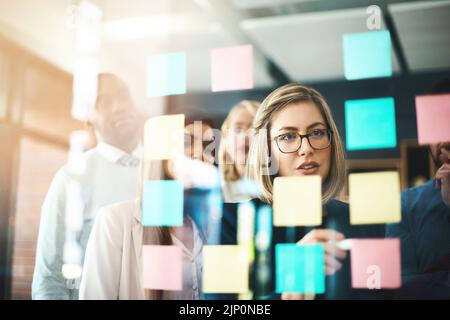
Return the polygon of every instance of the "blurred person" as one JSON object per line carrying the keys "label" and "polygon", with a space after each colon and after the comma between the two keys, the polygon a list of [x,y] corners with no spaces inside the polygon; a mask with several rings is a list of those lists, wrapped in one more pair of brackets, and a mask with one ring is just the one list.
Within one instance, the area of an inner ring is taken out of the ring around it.
{"label": "blurred person", "polygon": [[[326,292],[322,295],[316,295],[317,299],[361,299],[378,298],[378,292],[351,289],[350,262],[346,251],[340,249],[337,242],[349,238],[375,238],[384,236],[384,226],[355,226],[350,224],[349,204],[334,199],[343,187],[345,176],[345,159],[343,145],[328,104],[322,95],[315,90],[304,85],[293,83],[281,87],[275,90],[266,97],[257,111],[253,124],[253,136],[247,162],[247,176],[256,182],[262,191],[260,199],[271,205],[273,201],[273,182],[276,177],[319,175],[322,181],[322,196],[323,212],[322,225],[317,227],[273,228],[273,248],[278,243],[298,241],[300,245],[318,243],[324,244],[325,256]],[[311,299],[310,295],[286,292],[281,295],[281,299]],[[293,230],[293,237],[288,233]]]}
{"label": "blurred person", "polygon": [[[218,161],[221,177],[221,190],[223,198],[222,217],[220,225],[220,244],[230,245],[234,245],[238,243],[237,235],[238,231],[238,214],[241,204],[253,200],[250,209],[254,205],[255,211],[260,202],[251,199],[251,183],[244,179],[246,160],[250,144],[249,136],[252,122],[260,103],[252,100],[242,100],[231,108],[221,127],[221,138],[218,155]],[[228,294],[217,294],[209,296],[213,299],[236,299],[238,295]],[[247,228],[252,226],[252,221],[245,219],[247,226],[241,224],[240,228]],[[253,229],[249,233],[254,234]],[[253,280],[250,281],[252,287]]]}
{"label": "blurred person", "polygon": [[438,169],[436,175],[425,184],[403,191],[401,196],[402,218],[400,223],[387,225],[386,237],[397,237],[401,239],[402,267],[402,287],[395,297],[401,299],[450,299],[450,143],[439,143],[430,146],[430,151]]}
{"label": "blurred person", "polygon": [[221,228],[221,244],[237,244],[237,232],[238,210],[239,204],[251,200],[251,198],[247,192],[249,187],[251,187],[250,183],[244,178],[245,172],[246,161],[250,144],[249,137],[253,119],[260,104],[259,102],[250,100],[243,100],[232,108],[222,124],[221,131],[221,140],[219,148],[219,168],[221,173],[223,201],[224,201]]}
{"label": "blurred person", "polygon": [[224,202],[231,203],[249,200],[248,195],[242,194],[242,188],[240,188],[240,183],[244,179],[246,160],[250,145],[249,134],[253,119],[260,104],[259,102],[250,100],[243,100],[233,107],[224,121],[221,128],[221,141],[219,149],[219,166],[223,180],[222,187]]}
{"label": "blurred person", "polygon": [[[183,225],[179,227],[148,227],[142,225],[141,220],[143,199],[141,194],[137,200],[127,201],[102,208],[97,217],[87,247],[80,290],[80,299],[133,300],[151,299],[176,300],[196,300],[202,298],[202,262],[201,257],[203,245],[205,241],[197,224],[191,217],[192,203],[197,203],[197,209],[204,215],[208,215],[209,207],[201,205],[201,200],[198,196],[193,199],[189,189],[198,187],[198,181],[196,177],[199,173],[208,175],[211,167],[204,164],[198,160],[186,159],[154,161],[142,162],[140,177],[140,191],[146,180],[177,180],[182,181],[185,188],[184,194]],[[182,249],[183,284],[181,291],[150,290],[143,288],[142,245],[175,245]],[[192,163],[185,164],[193,160],[197,164],[196,171],[192,172]],[[210,182],[204,180],[200,187],[207,189]]]}
{"label": "blurred person", "polygon": [[259,205],[258,201],[252,199],[249,188],[253,185],[244,177],[248,151],[250,147],[250,132],[253,120],[260,104],[259,102],[251,100],[242,100],[231,108],[221,127],[221,139],[219,149],[219,166],[221,177],[222,192],[224,204],[221,226],[220,241],[221,244],[237,244],[238,222],[238,212],[240,204],[252,200],[254,205]]}
{"label": "blurred person", "polygon": [[80,245],[84,258],[84,252],[94,219],[99,208],[112,203],[135,198],[137,193],[138,171],[138,146],[141,122],[128,88],[124,82],[113,74],[98,74],[98,89],[94,113],[90,124],[93,128],[98,142],[96,147],[84,153],[81,159],[85,167],[84,173],[80,175],[73,175],[66,164],[57,172],[51,184],[42,207],[36,258],[32,287],[32,299],[78,299],[79,278],[74,280],[66,280],[62,273],[65,239],[66,241],[66,197],[70,190],[69,185],[75,182],[80,185],[81,193],[83,224],[82,229],[76,240]]}
{"label": "blurred person", "polygon": [[[437,170],[435,176],[424,184],[416,187],[410,188],[401,193],[401,203],[402,219],[400,223],[387,225],[386,237],[397,237],[401,239],[402,277],[402,287],[395,297],[402,299],[422,299],[439,298],[450,299],[450,141],[430,145],[429,150]],[[445,79],[434,85],[430,92],[432,94],[450,94],[450,79]]]}
{"label": "blurred person", "polygon": [[218,130],[214,128],[214,122],[209,118],[202,114],[187,116],[185,123],[185,156],[188,157],[181,162],[184,167],[179,173],[190,175],[189,179],[194,185],[188,187],[185,192],[187,196],[185,206],[189,215],[196,223],[199,228],[201,236],[206,243],[211,244],[215,244],[219,243],[220,221],[222,214],[221,206],[222,198],[220,192],[220,187],[218,178],[219,172],[215,165],[217,144],[220,137]]}

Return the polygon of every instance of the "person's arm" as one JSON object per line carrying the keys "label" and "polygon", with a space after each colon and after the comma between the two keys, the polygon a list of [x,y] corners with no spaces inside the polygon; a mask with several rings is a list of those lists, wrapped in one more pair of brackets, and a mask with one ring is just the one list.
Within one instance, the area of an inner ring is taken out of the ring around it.
{"label": "person's arm", "polygon": [[324,245],[325,257],[325,274],[329,276],[334,274],[342,268],[342,264],[339,260],[344,260],[347,256],[346,252],[338,247],[337,242],[345,239],[345,235],[341,233],[331,229],[314,229],[309,232],[301,239],[296,243],[300,245],[315,243],[321,243]]}
{"label": "person's arm", "polygon": [[121,270],[123,231],[123,224],[119,218],[126,216],[121,212],[114,212],[108,207],[100,209],[93,226],[87,245],[84,262],[82,278],[80,286],[79,295],[80,300],[114,300],[118,299],[119,293],[119,286]]}
{"label": "person's arm", "polygon": [[441,190],[442,199],[446,206],[450,208],[450,164],[445,164],[441,166],[436,175],[436,179],[438,179]]}
{"label": "person's arm", "polygon": [[51,184],[42,207],[36,255],[36,259],[32,285],[32,298],[40,300],[61,300],[70,299],[70,291],[66,285],[66,279],[62,276],[63,252],[63,248],[65,237],[65,205],[66,189],[68,177],[62,168],[55,176]]}
{"label": "person's arm", "polygon": [[386,238],[399,238],[401,243],[401,252],[402,274],[403,283],[405,282],[419,272],[416,249],[414,233],[411,226],[409,217],[411,213],[409,206],[409,197],[406,192],[401,194],[401,221],[396,224],[388,224],[386,227]]}

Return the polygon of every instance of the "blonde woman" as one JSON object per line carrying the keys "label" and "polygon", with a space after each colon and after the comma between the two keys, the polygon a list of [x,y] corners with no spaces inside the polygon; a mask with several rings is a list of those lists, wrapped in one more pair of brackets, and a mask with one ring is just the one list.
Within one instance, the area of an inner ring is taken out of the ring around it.
{"label": "blonde woman", "polygon": [[[260,104],[259,102],[251,100],[242,100],[231,109],[221,127],[221,138],[218,155],[218,162],[221,175],[221,183],[223,200],[222,215],[220,226],[220,244],[232,245],[237,244],[237,232],[238,210],[239,203],[246,202],[251,200],[248,193],[246,181],[243,180],[247,156],[250,144],[249,135],[253,119]],[[215,295],[220,299],[235,299],[236,295]]]}
{"label": "blonde woman", "polygon": [[221,128],[221,141],[219,149],[219,168],[221,172],[223,181],[222,187],[224,202],[231,203],[236,203],[248,200],[248,196],[241,193],[242,188],[239,185],[245,173],[246,160],[250,144],[249,137],[249,132],[251,128],[252,122],[260,103],[252,100],[243,100],[233,107],[224,121]]}
{"label": "blonde woman", "polygon": [[[317,228],[296,228],[295,237],[299,244],[316,243],[323,243],[325,250],[325,271],[328,276],[325,298],[358,298],[351,289],[349,263],[346,252],[338,247],[337,242],[346,238],[383,236],[384,228],[358,227],[350,225],[348,204],[335,200],[344,183],[345,175],[345,162],[343,145],[328,104],[320,93],[313,89],[296,83],[286,85],[275,90],[265,98],[257,112],[253,124],[254,133],[248,158],[247,173],[248,177],[256,182],[262,192],[261,200],[272,205],[273,185],[274,178],[280,176],[292,176],[319,175],[322,180],[322,201],[324,208],[323,225]],[[284,237],[284,228],[274,228],[274,242],[292,242]],[[305,298],[301,295],[284,293],[282,299]]]}

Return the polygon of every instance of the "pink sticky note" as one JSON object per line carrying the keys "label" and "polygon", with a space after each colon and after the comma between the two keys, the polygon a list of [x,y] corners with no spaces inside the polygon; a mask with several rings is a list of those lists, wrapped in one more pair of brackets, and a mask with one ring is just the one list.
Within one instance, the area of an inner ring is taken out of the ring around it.
{"label": "pink sticky note", "polygon": [[432,144],[442,142],[450,142],[450,94],[438,94],[436,95],[416,96],[416,106],[417,128],[419,144]]}
{"label": "pink sticky note", "polygon": [[390,239],[352,239],[351,258],[352,288],[376,289],[387,288],[397,288],[401,287],[401,274],[400,251],[400,242],[398,238]]}
{"label": "pink sticky note", "polygon": [[246,89],[252,89],[254,85],[253,80],[253,49],[252,45],[244,45],[240,46],[221,48],[216,48],[211,50],[211,78],[212,92]]}
{"label": "pink sticky note", "polygon": [[182,252],[180,248],[176,246],[146,245],[142,246],[143,268],[143,288],[148,289],[170,290],[177,291],[182,290]]}

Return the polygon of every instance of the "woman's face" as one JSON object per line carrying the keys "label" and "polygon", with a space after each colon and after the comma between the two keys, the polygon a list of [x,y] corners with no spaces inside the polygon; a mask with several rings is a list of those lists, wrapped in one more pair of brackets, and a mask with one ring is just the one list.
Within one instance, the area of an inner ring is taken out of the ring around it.
{"label": "woman's face", "polygon": [[272,154],[279,163],[279,171],[278,176],[297,176],[317,174],[321,176],[323,182],[328,175],[330,167],[331,151],[331,145],[321,150],[314,150],[306,138],[301,139],[301,146],[296,152],[288,153],[282,153],[273,138],[278,137],[278,144],[286,151],[294,150],[298,143],[299,137],[295,134],[314,134],[310,138],[314,146],[319,147],[325,146],[329,140],[328,135],[325,135],[327,127],[326,122],[318,109],[313,102],[305,101],[307,102],[298,102],[289,104],[274,114],[271,124],[270,137],[271,150]]}
{"label": "woman's face", "polygon": [[245,165],[246,158],[249,150],[249,130],[252,126],[253,116],[245,108],[239,108],[234,110],[230,117],[229,126],[226,139],[226,149],[229,157],[232,162],[240,164]]}
{"label": "woman's face", "polygon": [[213,153],[215,149],[211,148],[210,144],[214,143],[214,136],[212,128],[208,124],[198,121],[188,125],[185,128],[185,155],[190,158],[200,160],[210,164],[214,164],[214,155]]}

